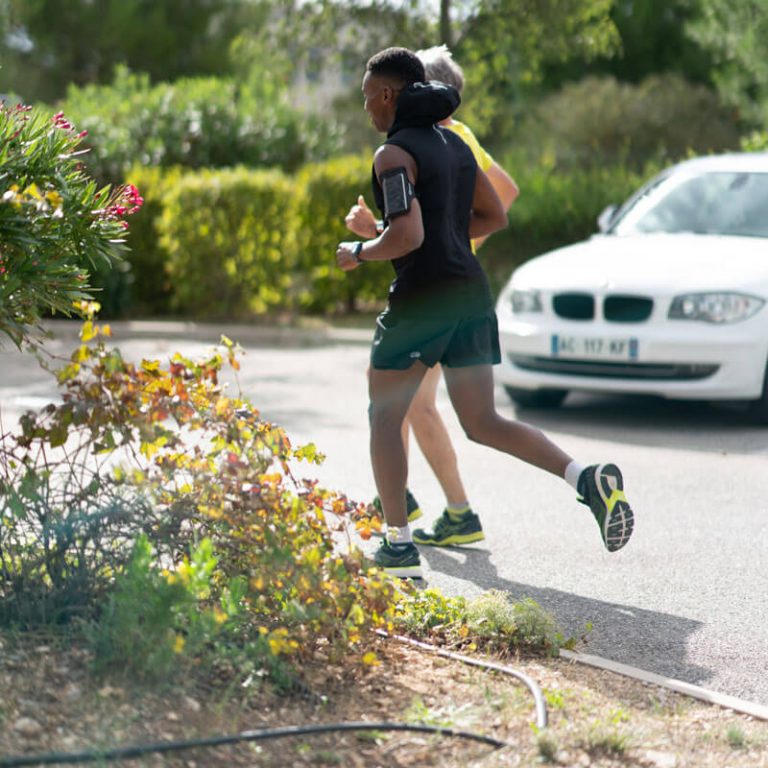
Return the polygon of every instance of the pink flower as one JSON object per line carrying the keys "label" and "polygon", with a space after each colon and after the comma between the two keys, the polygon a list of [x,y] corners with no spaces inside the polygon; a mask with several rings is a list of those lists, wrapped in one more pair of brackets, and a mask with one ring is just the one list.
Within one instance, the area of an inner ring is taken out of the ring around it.
{"label": "pink flower", "polygon": [[136,213],[142,207],[144,200],[141,196],[138,189],[133,184],[126,184],[124,188],[123,197],[129,208],[128,214]]}
{"label": "pink flower", "polygon": [[63,129],[68,130],[72,129],[72,124],[64,117],[64,113],[60,111],[52,117],[52,121],[55,127]]}

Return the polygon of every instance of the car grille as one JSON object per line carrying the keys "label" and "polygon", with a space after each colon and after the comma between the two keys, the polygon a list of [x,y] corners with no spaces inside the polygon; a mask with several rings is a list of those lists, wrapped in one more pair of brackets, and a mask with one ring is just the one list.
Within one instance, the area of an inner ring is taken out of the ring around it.
{"label": "car grille", "polygon": [[571,293],[553,295],[553,308],[556,314],[562,318],[574,320],[590,320],[594,318],[595,310],[595,303],[594,298],[591,294]]}
{"label": "car grille", "polygon": [[[653,308],[653,299],[645,297],[618,294],[605,297],[603,304],[603,317],[609,322],[636,323],[646,321],[651,315]],[[596,314],[596,301],[593,295],[586,293],[560,293],[554,295],[552,301],[553,309],[556,315],[564,319],[580,321],[586,321],[594,319]]]}
{"label": "car grille", "polygon": [[717,372],[720,366],[707,364],[677,364],[592,361],[509,355],[510,362],[518,368],[531,371],[603,378],[674,380],[697,380],[706,378]]}
{"label": "car grille", "polygon": [[653,308],[653,299],[635,296],[613,295],[605,298],[603,306],[603,314],[606,321],[621,322],[629,323],[646,321],[650,316]]}

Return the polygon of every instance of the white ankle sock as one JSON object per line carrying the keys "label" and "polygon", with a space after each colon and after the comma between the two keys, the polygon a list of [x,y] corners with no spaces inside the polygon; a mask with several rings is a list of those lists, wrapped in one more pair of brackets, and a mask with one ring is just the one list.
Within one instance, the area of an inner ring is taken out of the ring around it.
{"label": "white ankle sock", "polygon": [[565,469],[564,478],[567,483],[578,492],[578,480],[585,467],[574,460],[569,463]]}
{"label": "white ankle sock", "polygon": [[404,527],[388,526],[387,529],[387,539],[389,543],[394,545],[412,543],[412,537],[409,525],[407,523]]}

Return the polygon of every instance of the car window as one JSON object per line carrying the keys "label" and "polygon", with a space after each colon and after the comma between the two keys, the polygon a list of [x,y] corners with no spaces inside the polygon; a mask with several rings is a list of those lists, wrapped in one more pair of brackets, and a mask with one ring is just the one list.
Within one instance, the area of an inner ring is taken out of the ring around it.
{"label": "car window", "polygon": [[675,233],[690,232],[704,234],[768,237],[768,173],[738,172],[710,172],[694,175],[681,173],[668,175],[649,187],[621,213],[611,232],[618,235],[650,233]]}

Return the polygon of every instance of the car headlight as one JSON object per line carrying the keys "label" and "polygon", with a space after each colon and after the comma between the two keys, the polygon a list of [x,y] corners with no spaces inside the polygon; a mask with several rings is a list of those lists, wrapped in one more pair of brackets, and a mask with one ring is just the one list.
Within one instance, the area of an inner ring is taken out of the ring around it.
{"label": "car headlight", "polygon": [[513,290],[511,296],[511,304],[514,313],[522,313],[541,312],[543,308],[541,300],[541,296],[538,291],[522,290]]}
{"label": "car headlight", "polygon": [[670,307],[669,314],[669,319],[678,319],[700,321],[719,324],[733,323],[745,320],[752,316],[764,306],[765,300],[751,295],[733,292],[712,292],[687,294],[675,297]]}

